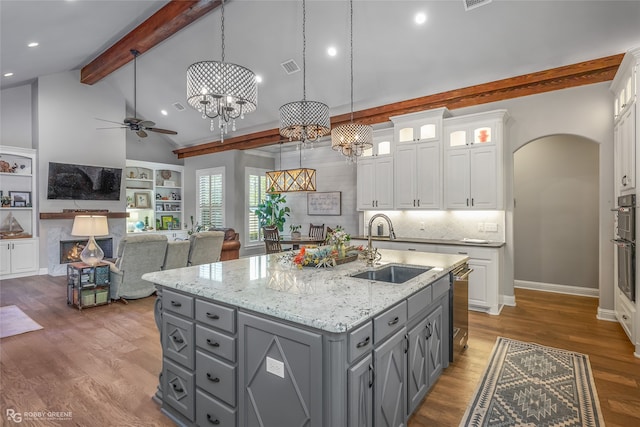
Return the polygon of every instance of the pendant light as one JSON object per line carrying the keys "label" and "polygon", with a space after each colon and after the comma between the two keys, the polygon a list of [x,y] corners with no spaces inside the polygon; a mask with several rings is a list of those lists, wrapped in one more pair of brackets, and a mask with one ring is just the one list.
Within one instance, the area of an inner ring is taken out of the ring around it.
{"label": "pendant light", "polygon": [[338,151],[347,158],[347,163],[354,163],[357,157],[361,156],[365,150],[372,148],[373,144],[373,128],[368,125],[359,124],[353,122],[353,52],[353,0],[350,0],[350,82],[351,90],[350,94],[351,100],[351,121],[349,123],[335,127],[331,132],[332,149]]}
{"label": "pendant light", "polygon": [[238,118],[243,119],[245,114],[255,111],[257,104],[257,84],[255,74],[247,68],[236,64],[225,62],[224,4],[224,0],[221,0],[221,30],[222,52],[221,61],[202,61],[190,65],[187,70],[187,100],[190,106],[202,114],[202,118],[211,120],[211,132],[215,130],[214,119],[218,118],[218,127],[221,133],[221,142],[223,142],[230,123],[232,132],[236,130],[235,120]]}
{"label": "pendant light", "polygon": [[[277,170],[266,172],[267,184],[267,193],[298,192],[303,192],[316,191],[316,169],[302,168],[301,164],[302,150],[300,144],[297,148],[299,152],[299,169]],[[280,167],[282,167],[282,142],[280,142]]]}
{"label": "pendant light", "polygon": [[310,142],[314,142],[326,135],[330,132],[330,123],[329,108],[326,104],[315,101],[308,101],[306,98],[306,2],[303,0],[303,19],[302,24],[303,46],[303,64],[302,68],[303,76],[303,100],[285,104],[280,107],[280,135],[292,141],[301,141],[304,147]]}

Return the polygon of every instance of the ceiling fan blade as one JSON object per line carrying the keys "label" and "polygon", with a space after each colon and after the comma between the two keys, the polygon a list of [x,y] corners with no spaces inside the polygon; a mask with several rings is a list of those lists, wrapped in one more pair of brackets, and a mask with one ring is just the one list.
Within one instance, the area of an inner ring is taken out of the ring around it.
{"label": "ceiling fan blade", "polygon": [[146,132],[145,131],[141,129],[141,130],[136,131],[136,133],[139,137],[143,138],[148,136]]}
{"label": "ceiling fan blade", "polygon": [[146,130],[158,133],[173,135],[177,135],[177,133],[176,131],[158,128],[148,128],[147,126]]}
{"label": "ceiling fan blade", "polygon": [[128,129],[128,127],[126,126],[120,126],[118,127],[105,127],[95,128],[99,130],[110,129]]}
{"label": "ceiling fan blade", "polygon": [[122,125],[124,124],[122,122],[118,122],[104,119],[98,118],[94,118],[97,120],[103,121],[105,122],[117,124]]}
{"label": "ceiling fan blade", "polygon": [[139,122],[138,125],[143,127],[145,128],[149,128],[155,126],[155,123],[151,121],[147,120],[143,120]]}

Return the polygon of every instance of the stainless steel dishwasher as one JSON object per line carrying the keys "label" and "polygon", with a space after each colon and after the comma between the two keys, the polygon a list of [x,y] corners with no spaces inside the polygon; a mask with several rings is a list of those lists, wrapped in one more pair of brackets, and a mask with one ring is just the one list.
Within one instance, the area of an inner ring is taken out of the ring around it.
{"label": "stainless steel dishwasher", "polygon": [[452,271],[453,279],[453,285],[451,289],[452,295],[450,295],[450,321],[453,326],[452,329],[450,352],[449,358],[451,362],[463,351],[467,348],[468,336],[468,279],[470,274],[473,270],[469,268],[468,264],[466,262]]}

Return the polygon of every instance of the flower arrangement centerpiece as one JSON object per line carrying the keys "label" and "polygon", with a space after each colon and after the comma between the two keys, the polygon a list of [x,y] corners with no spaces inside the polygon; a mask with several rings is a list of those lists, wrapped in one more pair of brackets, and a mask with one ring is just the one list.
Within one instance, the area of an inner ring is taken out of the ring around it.
{"label": "flower arrangement centerpiece", "polygon": [[299,268],[306,267],[332,267],[345,262],[355,261],[359,253],[362,249],[362,246],[356,247],[347,245],[350,241],[350,235],[346,233],[342,228],[338,227],[333,231],[328,233],[326,241],[327,244],[316,248],[308,248],[304,246],[296,253],[295,252],[290,255],[285,255],[287,262],[291,262]]}
{"label": "flower arrangement centerpiece", "polygon": [[346,258],[347,246],[350,241],[350,235],[343,230],[339,225],[334,231],[328,233],[326,240],[327,244],[333,247],[333,248],[337,253],[339,258]]}

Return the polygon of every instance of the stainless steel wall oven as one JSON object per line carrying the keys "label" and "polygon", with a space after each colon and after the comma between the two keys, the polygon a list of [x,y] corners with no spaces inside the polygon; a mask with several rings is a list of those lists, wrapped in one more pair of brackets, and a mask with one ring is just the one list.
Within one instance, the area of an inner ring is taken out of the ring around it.
{"label": "stainless steel wall oven", "polygon": [[613,241],[617,248],[617,268],[618,266],[617,280],[619,289],[628,297],[630,301],[635,302],[635,235],[636,195],[627,195],[618,197],[618,207],[614,209],[617,213],[617,226],[616,237]]}

